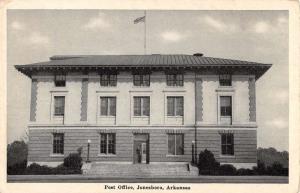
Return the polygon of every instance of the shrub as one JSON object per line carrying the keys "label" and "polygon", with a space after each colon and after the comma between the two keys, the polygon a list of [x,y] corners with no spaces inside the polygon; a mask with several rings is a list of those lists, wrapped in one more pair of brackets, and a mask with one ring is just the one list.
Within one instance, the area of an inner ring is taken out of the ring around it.
{"label": "shrub", "polygon": [[23,174],[26,169],[27,165],[27,160],[23,160],[25,161],[18,163],[14,163],[16,164],[7,167],[7,174],[10,175],[19,175]]}
{"label": "shrub", "polygon": [[65,174],[63,175],[70,174],[81,174],[82,172],[80,168],[78,169],[79,168],[75,168],[77,169],[71,168],[66,167],[62,164],[54,168],[53,169],[52,173],[55,174]]}
{"label": "shrub", "polygon": [[227,164],[223,164],[225,165],[221,165],[219,168],[218,173],[220,175],[236,175],[237,171],[235,167],[233,165]]}
{"label": "shrub", "polygon": [[10,144],[7,145],[7,174],[12,175],[18,175],[23,173],[26,168],[27,164],[27,155],[28,149],[27,144],[23,141],[15,141]]}
{"label": "shrub", "polygon": [[62,175],[69,174],[82,174],[81,169],[74,169],[63,166],[63,164],[60,165],[56,167],[50,167],[43,165],[42,166],[38,164],[34,163],[32,164],[26,168],[26,170],[21,174],[28,175],[51,175],[64,174]]}
{"label": "shrub", "polygon": [[82,159],[80,154],[78,153],[73,153],[69,154],[65,159],[64,157],[64,161],[63,166],[68,168],[75,169],[79,169],[80,171],[82,164]]}
{"label": "shrub", "polygon": [[34,163],[32,164],[26,168],[25,172],[24,173],[24,174],[29,175],[37,175],[48,174],[52,174],[52,168],[51,168],[47,166],[42,166],[38,164]]}
{"label": "shrub", "polygon": [[250,169],[241,168],[236,171],[236,175],[242,176],[247,175],[256,175],[255,171]]}
{"label": "shrub", "polygon": [[261,175],[266,175],[266,168],[264,163],[258,160],[257,165],[258,166],[253,168],[253,169],[256,174]]}
{"label": "shrub", "polygon": [[198,163],[199,174],[206,175],[216,175],[219,167],[220,166],[219,162],[216,161],[212,152],[211,152],[206,149],[205,150],[200,152],[199,156]]}
{"label": "shrub", "polygon": [[7,165],[10,166],[14,165],[18,163],[22,163],[25,160],[27,160],[27,156],[28,150],[27,144],[23,141],[15,141],[10,144],[7,145]]}
{"label": "shrub", "polygon": [[266,172],[268,175],[277,176],[288,176],[288,169],[284,168],[283,168],[282,164],[278,162],[275,162],[271,165],[273,166],[268,166],[266,170]]}

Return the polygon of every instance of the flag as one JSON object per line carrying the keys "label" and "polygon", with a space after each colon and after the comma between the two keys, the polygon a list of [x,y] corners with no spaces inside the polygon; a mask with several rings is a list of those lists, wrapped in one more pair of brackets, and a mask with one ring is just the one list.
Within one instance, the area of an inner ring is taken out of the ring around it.
{"label": "flag", "polygon": [[141,22],[145,22],[145,17],[147,16],[141,16],[143,17],[139,17],[134,20],[134,24],[140,23]]}

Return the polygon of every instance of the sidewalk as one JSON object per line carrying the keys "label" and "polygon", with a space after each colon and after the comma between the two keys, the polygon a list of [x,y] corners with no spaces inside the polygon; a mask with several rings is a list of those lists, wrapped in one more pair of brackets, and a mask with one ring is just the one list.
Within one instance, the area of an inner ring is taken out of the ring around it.
{"label": "sidewalk", "polygon": [[153,178],[149,177],[137,178],[104,178],[98,177],[94,175],[7,175],[7,182],[12,183],[70,183],[72,182],[93,183],[97,182],[102,183],[159,183],[288,183],[288,177],[284,176],[200,176],[181,178],[172,177],[168,177],[164,178],[165,177]]}

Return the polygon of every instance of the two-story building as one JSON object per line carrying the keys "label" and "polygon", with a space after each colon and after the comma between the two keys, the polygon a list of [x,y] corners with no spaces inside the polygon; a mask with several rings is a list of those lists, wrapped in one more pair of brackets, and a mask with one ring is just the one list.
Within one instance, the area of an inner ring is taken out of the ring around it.
{"label": "two-story building", "polygon": [[89,158],[92,162],[139,163],[170,162],[190,162],[192,158],[192,145],[198,155],[204,149],[210,150],[219,162],[232,164],[238,167],[250,168],[256,164],[257,133],[255,83],[272,65],[266,64],[235,60],[205,57],[201,54],[189,55],[98,55],[52,56],[49,61],[24,65],[16,65],[15,68],[32,79],[31,92],[29,134],[29,149],[28,158],[29,164],[33,162],[50,165],[58,165],[70,153],[75,152],[79,147],[83,147],[83,159],[87,159],[87,144],[90,143]]}

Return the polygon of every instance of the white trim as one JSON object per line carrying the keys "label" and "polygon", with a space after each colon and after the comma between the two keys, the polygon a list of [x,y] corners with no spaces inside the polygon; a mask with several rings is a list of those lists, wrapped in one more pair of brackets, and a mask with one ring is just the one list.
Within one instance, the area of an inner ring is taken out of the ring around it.
{"label": "white trim", "polygon": [[[227,155],[227,154],[222,154],[222,152],[220,152],[219,158],[236,158],[236,156],[235,155]],[[222,146],[222,144],[221,145]],[[223,151],[221,150],[221,151]],[[222,147],[221,148],[222,148]]]}
{"label": "white trim", "polygon": [[52,161],[46,162],[40,162],[32,161],[28,161],[27,163],[27,167],[28,166],[34,163],[41,165],[41,166],[44,165],[51,167],[56,167],[61,164],[63,163],[63,161],[59,162],[50,162]]}
{"label": "white trim", "polygon": [[161,92],[186,92],[186,90],[182,90],[182,88],[180,89],[176,89],[172,87],[173,88],[172,91],[170,87],[169,89],[171,90],[164,90]]}
{"label": "white trim", "polygon": [[[51,145],[50,152],[49,156],[52,157],[63,157],[65,156],[65,134],[62,132],[51,132]],[[64,153],[61,154],[57,153],[53,153],[53,148],[54,134],[57,133],[63,134],[63,143],[64,141],[63,146],[63,151]]]}
{"label": "white trim", "polygon": [[[59,124],[64,124],[66,122],[67,116],[66,110],[68,106],[68,99],[67,95],[68,93],[64,91],[50,91],[51,95],[50,108],[50,121],[51,123],[55,122],[55,119],[59,119],[59,120],[56,121],[59,121]],[[54,115],[55,103],[54,98],[57,96],[61,96],[65,97],[64,106],[64,115],[62,116],[58,115],[60,116]],[[62,117],[62,120],[60,120],[61,119]]]}
{"label": "white trim", "polygon": [[222,162],[220,163],[221,165],[228,164],[235,166],[234,167],[238,169],[242,168],[247,169],[251,169],[255,166],[257,166],[257,163],[230,163]]}
{"label": "white trim", "polygon": [[173,162],[150,162],[150,164],[157,165],[157,164],[161,164],[172,165],[181,164],[186,165],[184,164],[189,164],[189,162],[183,161],[175,161]]}
{"label": "white trim", "polygon": [[[184,147],[184,133],[166,133],[167,147],[166,157],[181,157],[185,156]],[[183,142],[182,140],[183,144],[183,154],[176,154],[177,153],[176,150],[176,143],[177,145],[176,139],[176,135],[182,135],[183,137]],[[175,150],[175,154],[173,156],[173,154],[169,154],[168,149],[169,151],[168,147],[169,149],[169,140],[168,140],[170,135],[175,135],[175,136],[174,140],[175,138],[174,144],[175,142],[174,146]]]}
{"label": "white trim", "polygon": [[[56,154],[52,153],[51,155],[50,153],[50,157],[64,157],[64,154]],[[53,150],[53,145],[52,147],[52,152]]]}
{"label": "white trim", "polygon": [[[52,93],[66,93],[69,91],[64,87],[55,87],[55,90],[54,88],[49,91]],[[62,89],[57,89],[60,88]]]}
{"label": "white trim", "polygon": [[181,119],[182,117],[182,123],[179,125],[184,125],[186,113],[185,112],[186,102],[187,102],[186,100],[187,96],[186,98],[186,93],[184,92],[173,91],[169,92],[171,91],[167,91],[165,92],[164,90],[164,122],[162,123],[166,124],[167,122],[167,118],[170,117],[177,117],[175,116],[168,116],[167,113],[168,104],[167,99],[169,97],[183,97],[183,116],[179,116]]}
{"label": "white trim", "polygon": [[[27,127],[31,130],[39,129],[47,127],[50,129],[53,129],[53,127],[57,127],[54,129],[94,129],[98,130],[103,128],[118,129],[129,129],[133,130],[138,129],[173,129],[175,128],[183,130],[190,129],[195,129],[194,125],[185,126],[181,125],[146,125],[148,126],[142,125],[131,125],[129,126],[125,125],[119,126],[121,125],[69,125],[48,124],[44,125],[31,125]],[[219,125],[215,126],[197,127],[196,126],[197,130],[247,130],[251,130],[256,131],[258,127],[248,127],[242,126],[232,127],[232,125],[227,125],[225,126]]]}
{"label": "white trim", "polygon": [[97,95],[99,93],[118,93],[121,91],[117,90],[112,90],[106,89],[108,90],[98,90],[96,91]]}
{"label": "white trim", "polygon": [[[102,126],[104,125],[100,123],[102,122],[98,120],[101,118],[114,118],[114,124],[111,125],[116,125],[117,123],[117,117],[118,109],[117,105],[118,105],[119,92],[116,92],[112,90],[111,91],[107,90],[105,91],[96,91],[96,98],[97,96],[96,105],[96,125]],[[116,102],[115,107],[116,108],[115,111],[116,115],[114,116],[102,116],[101,113],[101,97],[115,97]],[[85,124],[82,125],[86,125],[86,122]]]}
{"label": "white trim", "polygon": [[[139,92],[146,93],[151,93],[152,95],[153,90],[129,90],[130,93],[136,93],[134,92],[141,93]],[[134,88],[140,88],[139,86]],[[146,89],[143,87],[141,87],[142,89]]]}
{"label": "white trim", "polygon": [[234,101],[234,90],[232,91],[233,90],[228,91],[230,90],[222,91],[224,90],[220,91],[222,92],[216,91],[217,99],[217,118],[218,116],[217,120],[217,124],[219,125],[223,124],[221,122],[221,115],[220,104],[221,106],[220,102],[220,98],[226,96],[230,96],[231,98],[231,112],[232,110],[231,117],[231,123],[230,125],[232,125],[232,124],[235,120],[234,119],[235,102]]}
{"label": "white trim", "polygon": [[[100,157],[115,157],[117,156],[116,145],[117,141],[116,143],[116,133],[110,133],[102,132],[104,133],[99,133],[98,136],[98,152],[97,156]],[[108,136],[106,139],[106,152],[108,153],[104,154],[106,153],[101,153],[101,135],[104,134],[107,136],[109,134],[113,134],[115,138],[114,144],[115,148],[115,154],[109,153],[108,152]]]}
{"label": "white trim", "polygon": [[[134,118],[138,117],[139,118],[143,118],[143,116],[134,116],[134,97],[149,97],[149,116],[144,116],[148,118],[148,122],[147,125],[150,125],[151,123],[152,115],[151,117],[152,107],[153,105],[151,104],[153,103],[152,100],[153,99],[152,95],[152,91],[148,91],[142,90],[144,91],[129,91],[130,95],[130,127],[134,122]],[[136,126],[138,126],[137,123]]]}
{"label": "white trim", "polygon": [[100,163],[105,164],[134,164],[132,162],[124,161],[93,161],[93,163],[98,164],[102,164]]}

